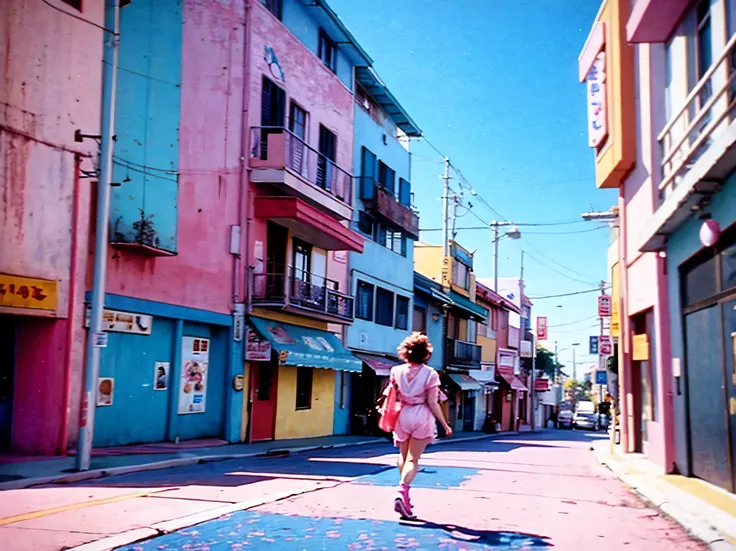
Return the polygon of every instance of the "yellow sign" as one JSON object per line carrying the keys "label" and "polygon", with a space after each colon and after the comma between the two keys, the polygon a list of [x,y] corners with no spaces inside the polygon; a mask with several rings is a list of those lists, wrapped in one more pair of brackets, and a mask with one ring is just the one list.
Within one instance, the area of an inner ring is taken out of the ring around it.
{"label": "yellow sign", "polygon": [[639,334],[633,336],[633,346],[632,359],[635,361],[649,361],[649,343],[647,334]]}
{"label": "yellow sign", "polygon": [[612,303],[610,323],[610,333],[612,337],[620,337],[621,333],[620,322],[620,274],[619,265],[617,262],[612,268]]}
{"label": "yellow sign", "polygon": [[4,274],[0,274],[0,307],[20,308],[41,310],[56,311],[58,298],[56,281],[29,278]]}

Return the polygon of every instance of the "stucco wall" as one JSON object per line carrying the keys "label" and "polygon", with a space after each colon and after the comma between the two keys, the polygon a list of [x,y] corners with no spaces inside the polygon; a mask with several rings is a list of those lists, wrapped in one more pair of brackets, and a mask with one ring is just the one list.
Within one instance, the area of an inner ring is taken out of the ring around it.
{"label": "stucco wall", "polygon": [[296,389],[297,367],[279,367],[279,372],[275,432],[275,440],[322,436],[332,434],[335,390],[335,371],[324,369],[313,369],[312,408],[304,410],[296,410]]}

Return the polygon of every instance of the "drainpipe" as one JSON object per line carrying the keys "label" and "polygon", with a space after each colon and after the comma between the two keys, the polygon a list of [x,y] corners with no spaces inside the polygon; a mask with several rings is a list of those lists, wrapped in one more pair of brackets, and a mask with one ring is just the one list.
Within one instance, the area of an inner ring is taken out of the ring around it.
{"label": "drainpipe", "polygon": [[94,270],[91,321],[87,338],[85,374],[85,385],[82,397],[76,466],[79,471],[89,470],[91,456],[97,395],[96,389],[100,364],[100,348],[106,345],[102,331],[102,316],[104,307],[105,285],[108,239],[115,109],[117,70],[119,51],[120,9],[119,0],[105,0],[105,28],[114,30],[111,35],[106,35],[103,57],[100,170],[98,183]]}
{"label": "drainpipe", "polygon": [[621,334],[619,341],[619,393],[618,402],[620,413],[620,444],[624,453],[631,451],[629,444],[629,413],[628,400],[630,385],[629,379],[630,373],[630,323],[628,309],[628,258],[626,254],[626,246],[628,234],[628,216],[627,207],[624,196],[624,187],[620,190],[619,209],[621,220],[620,225],[619,254],[620,286]]}
{"label": "drainpipe", "polygon": [[[242,90],[243,99],[241,125],[241,186],[239,212],[239,221],[242,225],[244,215],[245,219],[245,225],[244,248],[241,242],[241,249],[244,253],[242,259],[236,259],[237,268],[234,275],[244,286],[245,312],[246,316],[252,312],[251,273],[250,263],[251,241],[251,205],[249,185],[249,174],[248,163],[250,147],[249,106],[251,42],[250,37],[251,17],[252,9],[250,0],[245,0],[244,5],[245,13],[243,38],[245,43],[244,48]],[[244,404],[248,412],[245,434],[245,441],[250,443],[251,419],[251,384],[252,374],[249,370],[247,379],[244,383]]]}
{"label": "drainpipe", "polygon": [[76,312],[75,307],[77,299],[77,264],[78,260],[77,241],[79,221],[80,185],[80,175],[81,159],[80,155],[75,155],[72,212],[69,289],[66,340],[66,349],[64,359],[64,375],[61,418],[57,443],[57,454],[66,456],[68,441],[68,430],[71,396],[72,364],[72,356],[74,337],[74,331],[76,327],[75,316]]}

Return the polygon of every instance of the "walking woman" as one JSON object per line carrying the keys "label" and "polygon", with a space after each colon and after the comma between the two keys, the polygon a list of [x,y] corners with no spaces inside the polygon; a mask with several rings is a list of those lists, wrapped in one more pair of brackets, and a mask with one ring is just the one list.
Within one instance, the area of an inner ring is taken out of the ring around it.
{"label": "walking woman", "polygon": [[418,471],[419,460],[428,444],[435,439],[437,426],[435,420],[442,426],[447,436],[453,436],[452,428],[447,424],[439,403],[440,381],[438,373],[432,368],[426,365],[432,354],[433,348],[427,336],[418,332],[414,332],[404,340],[398,349],[399,356],[405,363],[392,368],[386,394],[393,388],[396,393],[400,408],[393,431],[394,442],[400,449],[398,464],[400,475],[400,482],[394,502],[394,510],[406,518],[414,518],[413,510],[409,495],[410,487]]}

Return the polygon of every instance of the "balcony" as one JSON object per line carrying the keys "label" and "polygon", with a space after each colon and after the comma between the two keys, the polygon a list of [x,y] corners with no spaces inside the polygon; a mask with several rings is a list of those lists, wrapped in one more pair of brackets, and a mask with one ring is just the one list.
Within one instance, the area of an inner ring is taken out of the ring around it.
{"label": "balcony", "polygon": [[253,127],[251,131],[251,145],[250,162],[252,182],[275,184],[291,195],[295,194],[310,204],[342,220],[350,220],[352,215],[352,176],[333,161],[309,145],[287,129],[280,127]]}
{"label": "balcony", "polygon": [[720,54],[667,123],[658,137],[662,159],[662,177],[659,188],[661,202],[645,229],[642,241],[641,251],[657,251],[664,247],[666,238],[687,218],[703,199],[715,192],[736,163],[736,125],[733,118],[736,113],[736,85],[734,81],[736,56],[736,35],[734,35]]}
{"label": "balcony", "polygon": [[452,339],[447,339],[447,357],[446,364],[457,367],[464,367],[470,369],[481,369],[482,347],[476,344],[464,341]]}
{"label": "balcony", "polygon": [[360,178],[360,188],[361,198],[369,209],[375,214],[393,223],[415,239],[419,239],[419,217],[412,209],[410,205],[411,201],[410,194],[406,192],[406,197],[400,198],[393,192],[371,178],[364,177]]}
{"label": "balcony", "polygon": [[273,273],[252,274],[251,293],[253,307],[275,308],[296,314],[305,315],[330,322],[342,324],[352,324],[354,317],[354,297],[338,292],[338,283],[329,279],[288,266],[286,270],[279,270]]}

